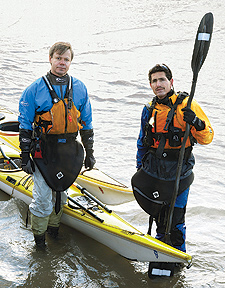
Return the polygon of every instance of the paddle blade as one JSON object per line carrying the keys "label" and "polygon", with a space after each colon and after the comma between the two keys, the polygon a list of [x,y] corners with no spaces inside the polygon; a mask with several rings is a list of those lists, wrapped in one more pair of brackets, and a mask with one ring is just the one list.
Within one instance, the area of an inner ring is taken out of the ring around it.
{"label": "paddle blade", "polygon": [[202,66],[207,55],[211,40],[213,28],[213,15],[212,13],[208,13],[203,16],[203,17],[199,25],[195,41],[195,43],[192,57],[192,61],[191,65],[194,75],[198,74],[198,73]]}

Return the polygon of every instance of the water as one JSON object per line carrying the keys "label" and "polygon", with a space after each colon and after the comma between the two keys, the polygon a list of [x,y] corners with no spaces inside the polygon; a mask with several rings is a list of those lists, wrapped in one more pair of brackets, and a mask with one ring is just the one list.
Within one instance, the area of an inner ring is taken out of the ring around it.
{"label": "water", "polygon": [[[138,0],[134,1],[122,0],[109,1],[103,0],[70,0],[64,1],[0,0],[0,65],[1,69],[0,82],[0,105],[17,113],[20,95],[27,86],[49,70],[48,49],[55,41],[69,41],[74,49],[75,57],[70,69],[70,73],[83,81],[87,85],[93,108],[93,121],[95,129],[95,156],[97,160],[97,167],[119,181],[130,186],[130,180],[135,171],[136,141],[139,131],[141,111],[143,107],[152,97],[147,77],[148,70],[157,63],[166,63],[173,71],[175,89],[190,92],[192,77],[191,60],[195,36],[200,21],[205,13],[212,12],[215,19],[213,37],[208,55],[199,75],[195,94],[195,98],[200,104],[208,116],[215,131],[215,138],[209,146],[196,145],[194,151],[196,157],[195,180],[191,188],[186,216],[187,232],[187,252],[193,256],[193,265],[190,270],[184,269],[172,278],[151,280],[147,276],[147,263],[128,261],[102,245],[62,224],[60,238],[57,242],[50,242],[47,253],[37,253],[33,246],[33,238],[30,228],[25,227],[27,206],[19,200],[11,199],[3,193],[0,194],[0,287],[80,287],[84,288],[115,287],[195,287],[225,287],[225,251],[224,244],[225,202],[224,167],[225,139],[223,128],[225,124],[224,115],[225,84],[224,80],[225,22],[223,13],[225,6],[224,1],[192,0],[150,1]],[[146,233],[148,217],[135,202],[112,207],[120,215],[142,231]]]}

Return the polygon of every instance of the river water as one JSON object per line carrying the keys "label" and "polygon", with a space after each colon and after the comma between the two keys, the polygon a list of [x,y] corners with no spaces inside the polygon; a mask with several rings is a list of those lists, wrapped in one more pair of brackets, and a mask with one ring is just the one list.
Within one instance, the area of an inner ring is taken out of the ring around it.
{"label": "river water", "polygon": [[[25,227],[27,207],[22,201],[11,199],[4,193],[0,192],[0,287],[47,287],[77,287],[81,288],[118,287],[194,287],[225,287],[225,201],[224,166],[225,142],[224,129],[225,90],[224,71],[225,35],[224,0],[213,1],[205,0],[172,0],[168,1],[126,0],[69,0],[65,1],[53,0],[44,1],[40,0],[0,0],[0,105],[17,113],[20,95],[27,86],[49,70],[48,48],[57,41],[69,41],[74,49],[75,57],[70,69],[70,74],[82,80],[86,85],[92,102],[95,133],[95,155],[98,168],[129,187],[130,180],[135,171],[136,142],[139,131],[142,107],[153,97],[147,78],[148,70],[157,63],[165,63],[173,70],[175,91],[190,91],[192,77],[191,60],[196,32],[201,19],[205,13],[212,12],[214,16],[214,31],[209,53],[199,74],[195,95],[196,99],[208,116],[215,131],[214,141],[208,146],[197,145],[193,150],[196,157],[195,180],[191,188],[186,216],[187,232],[187,252],[193,256],[193,266],[189,269],[183,269],[172,278],[150,280],[147,276],[147,263],[135,262],[123,258],[97,242],[62,224],[59,241],[50,243],[47,253],[39,253],[34,249],[33,236],[30,229]],[[143,232],[147,232],[148,217],[134,201],[112,208],[121,216]]]}

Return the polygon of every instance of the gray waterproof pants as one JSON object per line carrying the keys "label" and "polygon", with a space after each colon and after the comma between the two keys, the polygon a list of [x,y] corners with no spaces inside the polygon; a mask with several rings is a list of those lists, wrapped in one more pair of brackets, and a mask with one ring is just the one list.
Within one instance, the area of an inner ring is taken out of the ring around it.
{"label": "gray waterproof pants", "polygon": [[54,209],[56,198],[56,192],[51,189],[47,184],[40,172],[37,166],[35,164],[35,171],[33,174],[33,179],[34,183],[33,190],[33,198],[31,204],[29,205],[29,209],[31,213],[31,227],[34,234],[39,235],[44,234],[47,229],[48,224],[49,225],[54,227],[58,227],[59,225],[62,214],[63,206],[66,202],[67,198],[67,194],[66,191],[61,192],[61,205],[62,209],[56,216]]}

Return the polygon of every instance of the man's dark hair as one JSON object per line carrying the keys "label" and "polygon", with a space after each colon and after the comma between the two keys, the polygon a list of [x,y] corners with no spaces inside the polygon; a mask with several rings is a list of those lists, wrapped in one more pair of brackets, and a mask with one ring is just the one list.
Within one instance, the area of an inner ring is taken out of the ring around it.
{"label": "man's dark hair", "polygon": [[54,53],[56,52],[60,55],[64,54],[67,50],[70,50],[71,52],[71,61],[72,61],[74,54],[74,52],[73,52],[71,44],[67,42],[59,42],[55,43],[50,49],[49,51],[49,55],[52,59]]}
{"label": "man's dark hair", "polygon": [[168,66],[165,64],[157,64],[152,68],[150,69],[148,75],[149,81],[151,84],[151,76],[153,73],[160,72],[165,72],[165,74],[169,81],[170,80],[172,79],[172,73]]}

